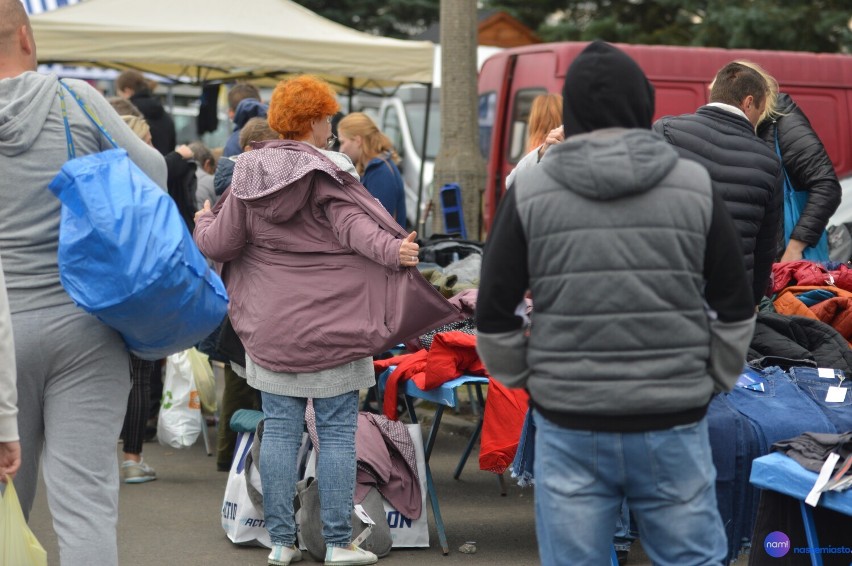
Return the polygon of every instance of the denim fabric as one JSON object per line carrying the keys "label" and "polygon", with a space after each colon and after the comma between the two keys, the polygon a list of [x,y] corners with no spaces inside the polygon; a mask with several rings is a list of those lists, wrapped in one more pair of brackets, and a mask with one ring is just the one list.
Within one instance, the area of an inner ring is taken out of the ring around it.
{"label": "denim fabric", "polygon": [[[836,428],[837,434],[852,430],[852,394],[847,391],[844,400],[839,403],[826,403],[826,397],[830,386],[852,388],[852,380],[845,378],[841,381],[840,376],[829,379],[820,377],[817,369],[806,367],[795,367],[790,369],[790,374],[794,382],[808,397],[814,401]],[[835,372],[842,376],[843,372],[839,370]]]}
{"label": "denim fabric", "polygon": [[629,551],[633,541],[637,538],[638,533],[635,529],[636,524],[628,507],[626,498],[622,503],[620,513],[616,523],[616,530],[613,539],[613,545],[617,551]]}
{"label": "denim fabric", "polygon": [[549,565],[599,565],[608,563],[615,526],[625,497],[637,522],[644,548],[654,564],[675,566],[720,564],[726,555],[725,531],[718,513],[714,487],[715,473],[710,450],[706,420],[665,430],[639,433],[615,433],[572,430],[553,424],[535,410],[534,417],[537,428],[535,447],[536,490],[535,497],[536,527],[541,563]]}
{"label": "denim fabric", "polygon": [[715,485],[719,512],[723,522],[728,540],[728,554],[726,563],[736,558],[745,542],[750,539],[756,508],[758,492],[749,482],[751,463],[753,459],[761,455],[757,434],[751,422],[731,406],[724,395],[716,395],[708,407],[707,418],[713,461],[717,474]]}
{"label": "denim fabric", "polygon": [[[327,545],[344,546],[351,542],[352,527],[351,520],[356,472],[355,441],[358,407],[358,391],[353,391],[334,397],[313,399],[319,443],[317,470],[321,507],[322,534]],[[291,546],[296,542],[296,529],[293,506],[298,476],[297,454],[301,443],[305,419],[306,398],[290,397],[262,392],[262,404],[265,417],[260,464],[266,526],[273,544]]]}
{"label": "denim fabric", "polygon": [[534,453],[536,429],[531,410],[528,410],[524,421],[516,454],[511,466],[512,477],[517,479],[519,487],[526,487],[534,484]]}
{"label": "denim fabric", "polygon": [[766,381],[764,392],[735,387],[730,393],[723,394],[732,406],[756,425],[760,442],[761,454],[767,454],[771,445],[777,441],[792,438],[806,431],[817,432],[836,433],[836,429],[816,403],[810,398],[792,381],[791,377],[779,368],[768,368],[760,372]]}
{"label": "denim fabric", "polygon": [[[778,367],[771,367],[759,371],[765,382],[763,392],[737,387],[730,392],[721,394],[716,397],[747,418],[757,442],[744,441],[745,453],[736,455],[739,474],[735,477],[733,500],[735,513],[731,535],[746,538],[750,535],[755,521],[759,499],[758,491],[748,483],[753,459],[768,453],[770,445],[780,440],[792,438],[806,431],[836,433],[834,426],[817,404],[796,385],[790,376]],[[734,551],[740,546],[735,539],[729,546]],[[747,436],[749,427],[743,427],[743,434]],[[719,458],[725,449],[723,443],[719,451]],[[723,438],[719,438],[720,444],[727,441]],[[736,558],[735,552],[730,558]],[[714,461],[717,456],[714,452]]]}

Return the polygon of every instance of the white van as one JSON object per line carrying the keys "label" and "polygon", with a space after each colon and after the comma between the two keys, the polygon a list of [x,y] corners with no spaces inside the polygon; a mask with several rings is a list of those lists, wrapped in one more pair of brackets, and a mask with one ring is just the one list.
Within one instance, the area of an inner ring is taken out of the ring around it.
{"label": "white van", "polygon": [[[418,187],[422,186],[423,190],[420,202],[420,224],[417,228],[421,236],[426,237],[431,230],[431,222],[426,219],[433,192],[434,161],[440,148],[441,46],[436,44],[426,151],[423,157],[423,135],[426,128],[426,108],[428,88],[420,84],[406,84],[385,96],[360,93],[353,97],[351,111],[361,111],[371,116],[376,122],[381,131],[389,137],[401,158],[400,169],[405,183],[407,216],[411,227],[415,225],[418,197]],[[488,57],[503,50],[497,47],[479,46],[477,50],[477,68],[479,69]],[[348,98],[341,97],[341,108],[349,112]],[[423,169],[421,186],[420,176],[421,164]]]}

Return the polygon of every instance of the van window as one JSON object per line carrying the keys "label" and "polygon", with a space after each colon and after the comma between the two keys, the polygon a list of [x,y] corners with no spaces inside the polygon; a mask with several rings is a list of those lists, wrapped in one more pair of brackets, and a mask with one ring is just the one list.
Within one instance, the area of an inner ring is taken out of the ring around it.
{"label": "van window", "polygon": [[[404,107],[408,122],[412,141],[418,154],[422,152],[423,135],[424,129],[426,105],[425,102],[407,102]],[[426,159],[435,159],[439,150],[441,133],[440,126],[440,103],[434,100],[431,104],[429,115],[428,136],[426,154]]]}
{"label": "van window", "polygon": [[403,137],[399,117],[397,111],[394,107],[390,106],[385,109],[382,131],[391,141],[399,156],[402,157],[405,153],[405,147],[403,141]]}
{"label": "van window", "polygon": [[479,145],[483,158],[487,160],[490,156],[491,144],[491,138],[495,121],[497,93],[492,91],[479,95],[478,116],[479,138]]}
{"label": "van window", "polygon": [[536,88],[534,89],[526,89],[517,91],[514,102],[511,121],[508,160],[511,164],[516,164],[525,153],[527,141],[527,134],[529,117],[533,100],[537,95],[544,94],[548,91],[542,88]]}

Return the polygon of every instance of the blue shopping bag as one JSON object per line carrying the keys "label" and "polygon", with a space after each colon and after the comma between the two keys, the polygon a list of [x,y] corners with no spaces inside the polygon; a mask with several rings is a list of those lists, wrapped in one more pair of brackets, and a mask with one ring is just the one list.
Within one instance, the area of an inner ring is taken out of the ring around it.
{"label": "blue shopping bag", "polygon": [[[119,332],[132,353],[143,359],[155,360],[192,347],[220,325],[227,311],[228,297],[221,279],[208,266],[205,259],[196,246],[172,198],[130,160],[125,150],[117,148],[75,159],[63,92],[59,89],[69,146],[69,159],[48,187],[62,202],[58,256],[61,283],[76,304]],[[89,117],[113,145],[118,146],[75,93],[61,84],[72,94]]]}
{"label": "blue shopping bag", "polygon": [[[777,128],[776,127],[775,140],[776,153],[781,161],[784,177],[784,247],[789,243],[791,236],[808,201],[810,193],[806,191],[797,191],[793,186],[785,167],[778,140]],[[818,242],[813,246],[806,247],[803,252],[803,258],[812,261],[825,262],[829,261],[828,233],[824,230]]]}

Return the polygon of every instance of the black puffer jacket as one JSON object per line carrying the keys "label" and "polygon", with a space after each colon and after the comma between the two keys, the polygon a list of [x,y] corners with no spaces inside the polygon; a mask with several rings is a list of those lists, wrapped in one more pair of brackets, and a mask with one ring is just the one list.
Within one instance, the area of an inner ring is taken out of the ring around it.
{"label": "black puffer jacket", "polygon": [[750,123],[743,117],[718,107],[709,105],[699,108],[695,114],[663,117],[652,127],[679,151],[679,156],[699,162],[708,170],[715,190],[722,196],[732,216],[741,239],[747,273],[754,292],[755,305],[763,297],[777,250],[777,242],[783,217],[783,189],[780,164],[776,155],[756,136]]}
{"label": "black puffer jacket", "polygon": [[826,227],[828,221],[841,202],[841,188],[832,163],[821,141],[805,115],[788,94],[780,93],[778,99],[778,110],[782,115],[774,120],[767,120],[759,125],[758,133],[774,152],[776,130],[785,168],[795,190],[809,191],[808,201],[790,238],[802,241],[810,245],[816,244]]}
{"label": "black puffer jacket", "polygon": [[148,90],[137,92],[129,100],[140,110],[149,126],[152,138],[152,145],[164,156],[176,149],[176,132],[174,122],[165,109],[158,98]]}
{"label": "black puffer jacket", "polygon": [[[809,361],[818,367],[841,369],[848,371],[852,370],[852,353],[845,339],[836,329],[821,321],[803,317],[762,312],[757,314],[757,322],[747,358],[750,362],[766,356],[780,357],[790,360]],[[809,365],[806,363],[798,363],[797,365]]]}

